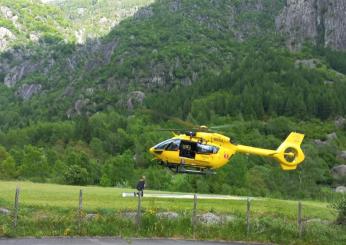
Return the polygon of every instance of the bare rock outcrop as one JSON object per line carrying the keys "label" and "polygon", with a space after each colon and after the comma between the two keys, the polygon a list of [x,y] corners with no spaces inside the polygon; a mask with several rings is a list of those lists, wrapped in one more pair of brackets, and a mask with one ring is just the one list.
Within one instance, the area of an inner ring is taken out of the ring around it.
{"label": "bare rock outcrop", "polygon": [[332,168],[332,174],[334,179],[339,179],[346,178],[346,165],[337,165]]}
{"label": "bare rock outcrop", "polygon": [[4,84],[8,87],[13,87],[16,83],[22,79],[28,74],[33,72],[36,71],[39,65],[34,63],[28,62],[26,62],[12,68],[7,74],[4,79]]}
{"label": "bare rock outcrop", "polygon": [[81,29],[80,29],[76,31],[75,30],[75,35],[77,44],[83,44],[85,39],[85,29],[83,28]]}
{"label": "bare rock outcrop", "polygon": [[323,220],[319,218],[313,218],[305,220],[302,222],[306,225],[317,223],[328,225],[330,222],[327,220]]}
{"label": "bare rock outcrop", "polygon": [[335,119],[335,126],[339,128],[343,127],[346,121],[346,119],[343,117],[339,117]]}
{"label": "bare rock outcrop", "polygon": [[21,30],[22,27],[21,24],[18,23],[18,17],[9,7],[5,6],[0,6],[0,14],[6,19],[12,22],[13,25],[16,29]]}
{"label": "bare rock outcrop", "polygon": [[338,186],[337,188],[336,186],[335,192],[340,193],[346,193],[346,187],[344,186]]}
{"label": "bare rock outcrop", "polygon": [[88,213],[90,214],[85,214],[87,215],[83,218],[87,221],[91,221],[97,219],[98,215],[99,214],[92,213]]}
{"label": "bare rock outcrop", "polygon": [[145,94],[143,92],[139,91],[134,91],[129,94],[127,102],[127,108],[128,110],[132,110],[136,104],[142,104],[145,97]]}
{"label": "bare rock outcrop", "polygon": [[81,115],[84,108],[86,107],[90,100],[88,99],[81,99],[77,100],[74,104],[74,109],[77,114],[77,115]]}
{"label": "bare rock outcrop", "polygon": [[172,12],[176,12],[180,10],[181,8],[181,0],[177,0],[173,1],[170,1],[168,7],[169,5],[169,10]]}
{"label": "bare rock outcrop", "polygon": [[336,132],[332,132],[332,133],[326,135],[326,140],[316,139],[314,141],[315,144],[319,146],[324,146],[329,144],[335,140],[337,139],[337,135]]}
{"label": "bare rock outcrop", "polygon": [[5,208],[0,208],[0,214],[3,215],[10,215],[11,213],[11,211]]}
{"label": "bare rock outcrop", "polygon": [[6,6],[0,6],[0,13],[7,19],[11,19],[14,15],[11,9]]}
{"label": "bare rock outcrop", "polygon": [[28,100],[34,95],[40,92],[42,88],[42,85],[38,84],[23,84],[17,91],[17,95],[23,99],[24,100]]}
{"label": "bare rock outcrop", "polygon": [[314,43],[340,50],[346,50],[346,0],[287,0],[286,5],[279,16],[276,19],[276,27],[278,31],[284,33],[287,39],[287,46],[292,50],[299,50],[305,41],[310,41]]}
{"label": "bare rock outcrop", "polygon": [[326,135],[326,137],[327,141],[332,141],[337,139],[337,135],[336,132],[332,132],[332,133]]}
{"label": "bare rock outcrop", "polygon": [[4,27],[0,27],[0,51],[1,51],[5,50],[8,46],[8,45],[11,41],[15,39],[15,35],[8,29]]}
{"label": "bare rock outcrop", "polygon": [[159,212],[161,213],[157,213],[156,216],[157,217],[163,219],[168,219],[170,220],[179,218],[179,214],[175,212]]}
{"label": "bare rock outcrop", "polygon": [[40,38],[40,35],[38,33],[34,32],[32,33],[30,33],[29,37],[32,42],[38,42]]}
{"label": "bare rock outcrop", "polygon": [[220,224],[222,222],[222,218],[219,216],[212,213],[206,213],[204,214],[198,215],[197,217],[200,222],[206,224],[211,225]]}
{"label": "bare rock outcrop", "polygon": [[101,66],[109,64],[114,51],[117,46],[117,42],[115,41],[111,41],[107,43],[103,43],[95,42],[95,43],[92,48],[91,55],[88,62],[86,63],[85,68],[89,71],[101,67]]}
{"label": "bare rock outcrop", "polygon": [[342,160],[346,160],[346,151],[341,151],[340,153],[339,151],[338,158],[340,158]]}
{"label": "bare rock outcrop", "polygon": [[153,16],[154,14],[153,10],[151,6],[147,6],[149,7],[144,7],[139,10],[139,11],[135,13],[134,18],[136,19],[140,19],[140,20],[149,18]]}
{"label": "bare rock outcrop", "polygon": [[312,69],[316,68],[317,65],[321,63],[318,59],[304,59],[300,60],[296,60],[295,62],[295,66],[296,68],[303,67],[310,69]]}

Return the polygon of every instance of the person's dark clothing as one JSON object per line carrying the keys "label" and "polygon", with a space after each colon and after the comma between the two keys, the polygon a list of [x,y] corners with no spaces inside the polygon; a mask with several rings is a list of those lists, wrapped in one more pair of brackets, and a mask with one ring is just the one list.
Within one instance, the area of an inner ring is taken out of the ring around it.
{"label": "person's dark clothing", "polygon": [[137,190],[139,191],[143,191],[145,187],[145,181],[144,180],[140,180],[137,184]]}
{"label": "person's dark clothing", "polygon": [[137,194],[142,196],[143,198],[143,193],[145,186],[145,180],[141,180],[137,183],[137,187],[136,187],[138,191],[138,192]]}

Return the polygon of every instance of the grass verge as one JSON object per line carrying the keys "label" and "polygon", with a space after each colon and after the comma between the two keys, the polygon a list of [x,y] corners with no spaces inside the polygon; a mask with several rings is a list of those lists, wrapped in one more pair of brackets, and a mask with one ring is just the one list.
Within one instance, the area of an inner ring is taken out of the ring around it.
{"label": "grass verge", "polygon": [[[346,238],[345,227],[334,225],[335,213],[329,208],[327,203],[308,201],[303,202],[304,232],[300,239],[297,230],[297,201],[266,199],[253,201],[251,208],[251,220],[250,233],[246,233],[246,202],[235,200],[199,200],[197,214],[201,215],[210,212],[220,217],[231,217],[231,219],[224,219],[216,224],[206,224],[200,221],[194,227],[191,219],[192,215],[193,200],[144,198],[142,205],[142,216],[140,228],[136,225],[134,213],[137,207],[137,200],[133,198],[122,198],[120,193],[131,190],[126,189],[90,187],[67,186],[48,184],[36,184],[28,182],[0,182],[0,207],[12,210],[16,185],[21,188],[18,226],[14,229],[12,215],[0,215],[0,237],[47,236],[102,236],[139,237],[168,237],[193,239],[234,240],[268,242],[283,244],[346,244]],[[83,189],[83,210],[81,220],[78,214],[78,195],[80,189]],[[178,218],[161,218],[157,215],[168,210],[178,214]]]}

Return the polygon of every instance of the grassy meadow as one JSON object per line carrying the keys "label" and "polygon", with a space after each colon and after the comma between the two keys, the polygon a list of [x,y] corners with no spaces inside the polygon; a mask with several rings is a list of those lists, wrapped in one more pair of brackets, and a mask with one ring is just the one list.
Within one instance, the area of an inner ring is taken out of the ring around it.
{"label": "grassy meadow", "polygon": [[[231,221],[218,224],[204,224],[200,221],[193,227],[192,216],[193,200],[187,199],[172,199],[144,198],[142,204],[142,217],[140,229],[136,224],[134,215],[126,216],[126,214],[133,214],[137,208],[137,198],[125,198],[121,196],[122,192],[130,192],[134,189],[71,186],[51,184],[41,184],[28,182],[0,181],[0,207],[13,210],[15,192],[16,186],[20,187],[20,204],[17,228],[13,228],[13,215],[0,215],[0,237],[47,236],[95,236],[148,237],[168,237],[198,239],[233,240],[268,242],[283,244],[342,244],[346,241],[346,237],[342,232],[344,228],[333,224],[337,214],[330,208],[328,203],[312,201],[303,201],[303,219],[305,223],[303,237],[299,238],[297,230],[297,201],[273,199],[267,198],[252,200],[250,233],[246,233],[246,200],[198,200],[197,214],[201,215],[210,212],[223,217],[230,216],[234,217]],[[176,211],[180,217],[176,219],[166,219],[158,218],[156,214],[165,211]],[[79,194],[79,189],[83,189],[83,211],[79,220],[78,206]],[[88,214],[94,214],[93,219],[88,219]],[[148,190],[147,193],[157,191]]]}
{"label": "grassy meadow", "polygon": [[[137,199],[133,198],[122,198],[122,192],[133,192],[135,189],[128,189],[104,187],[96,187],[90,186],[86,187],[50,184],[42,184],[27,182],[8,182],[0,181],[0,200],[10,209],[13,204],[15,192],[17,186],[21,188],[20,199],[21,205],[28,206],[33,206],[65,208],[78,208],[79,190],[83,189],[83,209],[91,211],[101,209],[107,209],[119,211],[132,210],[137,210]],[[252,201],[252,210],[254,215],[282,215],[289,219],[295,220],[297,215],[297,201],[264,198]],[[198,200],[198,209],[200,212],[233,213],[245,214],[246,210],[246,201],[242,200]],[[193,200],[185,199],[171,199],[143,198],[142,207],[147,210],[187,211],[192,209],[193,205]],[[331,221],[335,218],[335,214],[332,209],[328,207],[328,203],[312,201],[303,201],[303,209],[305,218],[319,218],[325,220]],[[146,193],[154,192],[155,193],[162,193],[158,191],[147,190]]]}

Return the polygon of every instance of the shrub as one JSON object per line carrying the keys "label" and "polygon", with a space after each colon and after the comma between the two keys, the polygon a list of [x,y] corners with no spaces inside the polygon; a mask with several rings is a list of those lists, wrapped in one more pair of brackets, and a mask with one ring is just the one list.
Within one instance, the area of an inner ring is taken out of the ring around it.
{"label": "shrub", "polygon": [[336,210],[337,210],[338,214],[336,222],[338,224],[346,225],[346,198],[344,197],[334,202],[331,206]]}

